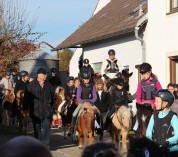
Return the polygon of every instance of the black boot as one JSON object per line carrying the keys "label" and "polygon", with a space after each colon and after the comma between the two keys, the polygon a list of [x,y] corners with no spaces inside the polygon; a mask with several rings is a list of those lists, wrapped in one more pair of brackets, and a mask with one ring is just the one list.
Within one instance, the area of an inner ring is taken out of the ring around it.
{"label": "black boot", "polygon": [[70,130],[69,128],[68,136],[70,136],[73,132],[74,134],[74,130],[76,118],[72,116],[71,125]]}

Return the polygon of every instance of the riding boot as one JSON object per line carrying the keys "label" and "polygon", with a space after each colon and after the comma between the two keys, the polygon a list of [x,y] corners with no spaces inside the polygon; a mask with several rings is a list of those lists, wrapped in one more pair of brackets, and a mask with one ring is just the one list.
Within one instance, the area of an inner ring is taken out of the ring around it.
{"label": "riding boot", "polygon": [[70,136],[73,132],[74,134],[74,130],[76,119],[76,117],[72,116],[71,125],[70,129],[69,130],[68,136]]}

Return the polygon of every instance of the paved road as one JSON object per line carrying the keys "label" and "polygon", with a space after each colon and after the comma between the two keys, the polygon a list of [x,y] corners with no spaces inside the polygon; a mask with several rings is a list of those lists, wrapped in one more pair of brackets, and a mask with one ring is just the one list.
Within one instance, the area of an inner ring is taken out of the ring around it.
{"label": "paved road", "polygon": [[[69,137],[66,139],[64,139],[63,133],[61,129],[54,128],[56,129],[52,129],[51,140],[50,144],[53,149],[51,152],[53,155],[53,157],[80,157],[83,150],[78,148],[78,144],[73,142],[72,141],[70,137]],[[0,135],[0,145],[4,143],[10,139],[16,136],[12,135]],[[104,141],[106,141],[110,142],[111,140],[111,139],[108,133],[105,133],[104,136]],[[32,128],[30,132],[29,130],[29,135],[33,137]],[[95,137],[96,141],[99,141],[97,136]]]}

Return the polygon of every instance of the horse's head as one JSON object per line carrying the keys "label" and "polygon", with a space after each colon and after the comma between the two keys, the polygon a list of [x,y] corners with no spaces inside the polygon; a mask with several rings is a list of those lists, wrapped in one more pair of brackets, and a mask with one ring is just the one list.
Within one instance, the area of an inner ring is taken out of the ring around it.
{"label": "horse's head", "polygon": [[58,86],[55,91],[56,99],[56,105],[60,105],[65,99],[65,89],[62,87]]}
{"label": "horse's head", "polygon": [[157,156],[164,157],[165,155],[161,149],[160,149],[159,145],[154,142],[150,140],[145,137],[141,138],[135,138],[131,137],[133,138],[129,138],[129,148],[127,157],[155,157]]}
{"label": "horse's head", "polygon": [[89,132],[93,130],[94,128],[95,115],[97,111],[97,109],[90,104],[92,103],[87,102],[83,104],[83,108],[81,112],[81,115],[84,121],[85,121],[84,125],[85,123],[85,128],[86,126]]}
{"label": "horse's head", "polygon": [[17,90],[16,98],[19,99],[23,99],[24,95],[24,91],[23,90],[19,90],[18,92]]}
{"label": "horse's head", "polygon": [[12,89],[5,89],[4,94],[7,102],[13,103],[14,99],[15,99],[14,92],[14,88],[10,88]]}
{"label": "horse's head", "polygon": [[124,106],[121,106],[116,112],[112,120],[113,124],[115,125],[117,129],[123,129],[121,128],[129,129],[131,125],[131,119],[130,121],[131,116],[130,109]]}

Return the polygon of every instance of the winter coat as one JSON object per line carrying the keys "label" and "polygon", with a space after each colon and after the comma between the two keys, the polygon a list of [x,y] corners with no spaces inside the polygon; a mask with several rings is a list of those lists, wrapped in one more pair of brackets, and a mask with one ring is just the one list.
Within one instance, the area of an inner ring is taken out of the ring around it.
{"label": "winter coat", "polygon": [[22,79],[19,79],[16,84],[14,91],[15,96],[19,90],[23,90],[25,92],[26,89],[28,84],[29,84],[29,81],[24,82]]}
{"label": "winter coat", "polygon": [[47,81],[45,81],[44,86],[43,88],[42,88],[36,78],[35,80],[34,80],[28,84],[27,88],[24,95],[23,108],[23,110],[28,111],[29,107],[30,109],[30,114],[32,118],[35,117],[42,119],[47,117],[48,118],[52,118],[52,116],[54,112],[54,89],[51,84]]}
{"label": "winter coat", "polygon": [[94,104],[99,110],[101,114],[102,113],[109,111],[108,110],[109,104],[108,106],[109,102],[109,99],[108,101],[109,97],[109,95],[108,97],[109,93],[102,91],[101,95],[101,99],[98,92],[97,93],[97,99]]}

